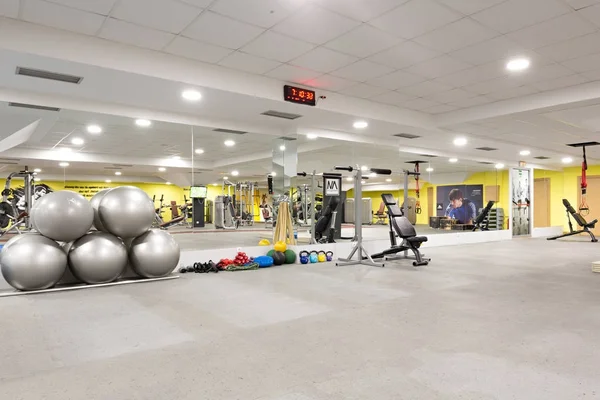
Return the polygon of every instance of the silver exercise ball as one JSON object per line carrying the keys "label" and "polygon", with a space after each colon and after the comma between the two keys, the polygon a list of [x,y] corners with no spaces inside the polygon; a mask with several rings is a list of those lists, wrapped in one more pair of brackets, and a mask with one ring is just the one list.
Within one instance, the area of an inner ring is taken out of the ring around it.
{"label": "silver exercise ball", "polygon": [[103,225],[99,217],[99,213],[98,209],[101,201],[104,197],[111,189],[105,189],[98,192],[90,199],[90,203],[94,211],[93,226],[99,231],[107,232],[107,229]]}
{"label": "silver exercise ball", "polygon": [[58,191],[49,193],[37,200],[31,211],[31,217],[33,225],[38,232],[47,237],[57,241],[70,242],[86,234],[90,229],[92,225],[94,213],[89,201],[81,195],[71,191]]}
{"label": "silver exercise ball", "polygon": [[180,247],[173,237],[168,232],[161,230],[153,229],[134,239],[131,245],[129,257],[130,263],[136,273],[142,277],[151,278],[163,277],[168,275],[177,267],[180,257]]}
{"label": "silver exercise ball", "polygon": [[68,264],[70,270],[76,278],[86,283],[93,284],[107,283],[115,280],[121,275],[128,263],[128,257],[127,250],[122,240],[110,234],[102,232],[92,232],[80,238],[71,245],[68,254]]}
{"label": "silver exercise ball", "polygon": [[99,215],[102,225],[111,233],[122,238],[132,238],[141,235],[149,230],[155,218],[155,211],[153,202],[144,191],[136,187],[128,186],[122,186],[113,189],[106,193],[100,202],[99,209]]}
{"label": "silver exercise ball", "polygon": [[27,291],[47,289],[54,286],[63,276],[67,267],[67,256],[59,244],[52,240],[43,236],[35,234],[28,234],[18,236],[12,239],[5,245],[0,253],[0,269],[5,280],[13,287],[19,290]]}

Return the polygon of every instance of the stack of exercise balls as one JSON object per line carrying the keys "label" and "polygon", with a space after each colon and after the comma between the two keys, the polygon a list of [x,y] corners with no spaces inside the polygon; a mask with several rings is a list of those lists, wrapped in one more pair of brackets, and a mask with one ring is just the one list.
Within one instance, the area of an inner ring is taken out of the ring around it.
{"label": "stack of exercise balls", "polygon": [[[124,274],[128,266],[139,276],[145,278],[155,278],[167,276],[176,268],[180,257],[180,247],[168,232],[150,229],[155,217],[154,205],[146,193],[137,187],[123,186],[98,192],[89,202],[79,194],[69,191],[52,192],[39,199],[32,209],[30,216],[35,233],[22,234],[9,240],[0,253],[0,269],[6,281],[16,289],[26,291],[49,289],[56,285],[68,270],[79,281],[90,284],[112,283]],[[90,231],[94,226],[97,231]]]}
{"label": "stack of exercise balls", "polygon": [[287,249],[287,245],[284,241],[279,241],[274,244],[274,249],[269,251],[266,256],[272,257],[275,265],[292,264],[296,262],[296,255],[294,251],[290,249]]}

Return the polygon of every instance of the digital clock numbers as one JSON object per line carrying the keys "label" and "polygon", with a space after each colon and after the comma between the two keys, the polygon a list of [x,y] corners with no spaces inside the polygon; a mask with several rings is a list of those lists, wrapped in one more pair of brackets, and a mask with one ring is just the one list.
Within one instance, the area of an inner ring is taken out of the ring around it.
{"label": "digital clock numbers", "polygon": [[316,106],[316,96],[315,91],[300,88],[286,85],[284,87],[284,100],[290,102],[312,106]]}

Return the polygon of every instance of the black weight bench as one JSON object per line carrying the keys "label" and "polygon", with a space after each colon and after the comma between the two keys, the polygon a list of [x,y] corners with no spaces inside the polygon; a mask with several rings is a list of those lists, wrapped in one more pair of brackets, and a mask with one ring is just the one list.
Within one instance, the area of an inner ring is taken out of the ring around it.
{"label": "black weight bench", "polygon": [[[372,259],[383,258],[390,260],[414,258],[413,266],[421,266],[428,265],[430,259],[426,258],[421,254],[419,249],[422,244],[427,242],[428,238],[424,236],[418,236],[414,227],[404,215],[394,198],[391,194],[382,194],[382,198],[387,210],[390,231],[389,231],[391,247],[385,251],[372,255]],[[402,243],[398,246],[396,236],[402,239]],[[415,256],[409,257],[407,253],[410,249]],[[397,254],[404,252],[403,256]]]}
{"label": "black weight bench", "polygon": [[489,231],[489,213],[495,203],[494,201],[489,201],[486,206],[482,211],[476,218],[474,222],[474,226],[472,230],[474,233],[478,229],[482,231]]}
{"label": "black weight bench", "polygon": [[[598,222],[597,218],[590,222],[587,222],[584,217],[573,208],[567,199],[563,199],[563,203],[566,209],[568,221],[570,232],[565,234],[554,237],[547,238],[547,240],[554,240],[565,237],[576,235],[582,233],[588,233],[591,237],[591,242],[598,242],[598,241],[594,234],[589,230],[595,228],[595,226]],[[571,215],[573,218],[582,229],[577,231],[573,229],[572,221],[571,220]]]}

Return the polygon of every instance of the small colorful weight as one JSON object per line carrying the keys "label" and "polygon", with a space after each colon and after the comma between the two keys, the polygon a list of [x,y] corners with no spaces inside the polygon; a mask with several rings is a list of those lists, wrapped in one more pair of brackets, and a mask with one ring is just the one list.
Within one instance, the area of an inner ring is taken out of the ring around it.
{"label": "small colorful weight", "polygon": [[265,268],[273,266],[274,262],[273,258],[268,256],[259,256],[254,259],[254,262],[258,264],[260,269],[261,268]]}
{"label": "small colorful weight", "polygon": [[287,249],[287,245],[286,243],[282,241],[277,241],[274,246],[274,250],[277,252],[285,252]]}
{"label": "small colorful weight", "polygon": [[259,242],[259,246],[270,246],[270,241],[266,239],[263,239]]}
{"label": "small colorful weight", "polygon": [[330,262],[333,261],[333,255],[334,255],[332,251],[328,251],[326,254],[326,261]]}
{"label": "small colorful weight", "polygon": [[302,251],[299,253],[300,259],[301,264],[308,264],[309,262],[309,252],[307,251]]}
{"label": "small colorful weight", "polygon": [[326,258],[326,253],[323,251],[319,251],[318,254],[318,261],[321,262],[325,262]]}
{"label": "small colorful weight", "polygon": [[310,262],[313,263],[317,263],[318,261],[318,252],[316,251],[312,251],[310,254]]}

